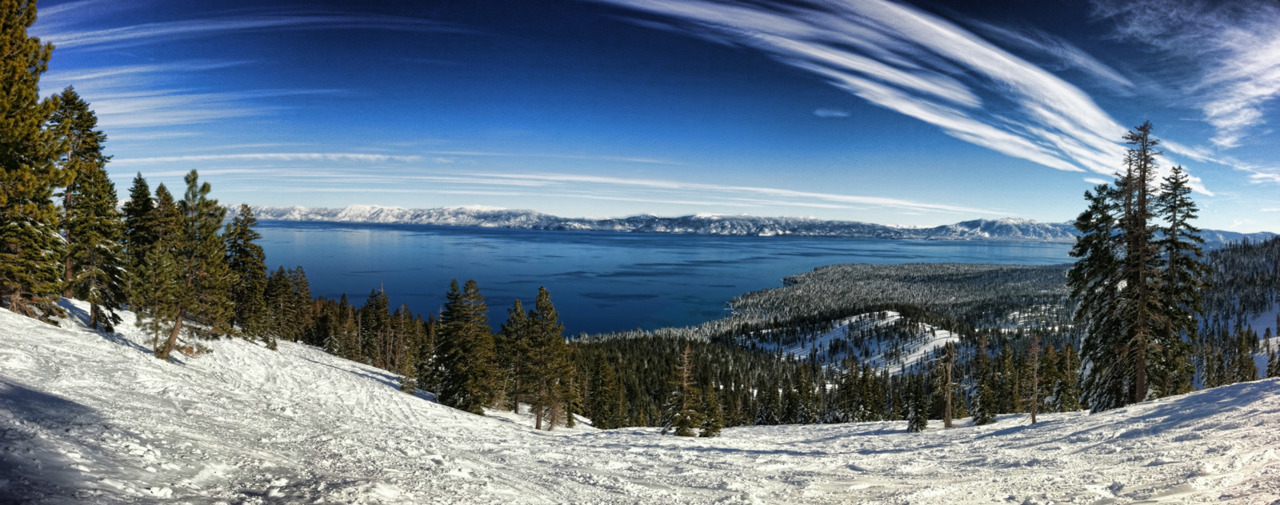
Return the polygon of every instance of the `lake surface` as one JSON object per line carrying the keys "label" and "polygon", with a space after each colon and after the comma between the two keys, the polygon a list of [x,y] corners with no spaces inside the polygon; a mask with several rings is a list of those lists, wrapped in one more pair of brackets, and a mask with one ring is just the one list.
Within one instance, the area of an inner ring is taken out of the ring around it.
{"label": "lake surface", "polygon": [[781,286],[782,278],[826,265],[845,263],[884,264],[950,262],[1036,265],[1067,263],[1070,244],[1013,242],[913,241],[873,239],[779,237],[739,237],[591,232],[562,232],[431,226],[264,221],[258,225],[269,268],[303,266],[313,295],[336,299],[344,292],[356,307],[362,305],[372,289],[385,288],[394,307],[405,302],[415,313],[438,314],[451,279],[475,279],[489,306],[490,325],[496,329],[517,297],[530,308],[540,285],[548,288],[568,335],[693,325],[725,315],[727,303],[737,294]]}

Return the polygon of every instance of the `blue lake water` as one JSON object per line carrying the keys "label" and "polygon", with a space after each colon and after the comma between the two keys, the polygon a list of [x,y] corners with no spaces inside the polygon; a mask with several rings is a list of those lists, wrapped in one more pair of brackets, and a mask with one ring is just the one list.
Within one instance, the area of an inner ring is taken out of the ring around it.
{"label": "blue lake water", "polygon": [[405,302],[415,313],[438,314],[451,279],[475,279],[488,304],[491,327],[498,328],[516,297],[530,307],[540,285],[548,288],[568,334],[589,333],[694,325],[725,315],[727,301],[742,293],[781,286],[781,278],[829,264],[852,263],[890,264],[924,262],[954,262],[1038,265],[1068,263],[1069,244],[1008,242],[913,241],[870,239],[778,237],[739,237],[591,232],[558,232],[413,225],[349,224],[263,221],[258,228],[270,268],[302,266],[306,272],[313,295],[337,299],[344,292],[353,304],[361,306],[372,288],[385,287],[394,307]]}

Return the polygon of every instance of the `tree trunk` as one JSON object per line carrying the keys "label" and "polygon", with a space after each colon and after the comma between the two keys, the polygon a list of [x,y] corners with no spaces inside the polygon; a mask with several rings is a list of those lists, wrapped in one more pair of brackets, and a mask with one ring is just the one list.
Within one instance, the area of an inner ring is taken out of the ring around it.
{"label": "tree trunk", "polygon": [[95,330],[99,328],[98,323],[98,316],[99,308],[96,303],[91,302],[90,312],[89,327]]}
{"label": "tree trunk", "polygon": [[180,331],[183,319],[185,315],[185,308],[180,308],[173,327],[162,351],[156,356],[163,360],[168,360],[171,352],[175,344]]}

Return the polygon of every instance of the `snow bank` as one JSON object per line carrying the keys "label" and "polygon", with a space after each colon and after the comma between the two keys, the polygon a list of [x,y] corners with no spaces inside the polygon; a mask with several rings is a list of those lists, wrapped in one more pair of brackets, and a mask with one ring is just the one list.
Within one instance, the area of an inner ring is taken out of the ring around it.
{"label": "snow bank", "polygon": [[1005,416],[993,425],[905,434],[903,422],[726,429],[721,439],[661,437],[652,429],[534,431],[518,416],[481,417],[462,413],[398,391],[394,375],[332,357],[312,348],[282,342],[277,353],[238,339],[209,342],[214,353],[167,363],[149,357],[149,339],[134,329],[128,316],[118,335],[101,335],[78,327],[85,308],[76,302],[72,319],[58,329],[0,310],[0,503],[426,503],[1129,503],[1134,502],[1267,504],[1280,497],[1280,382],[1273,380],[1241,384],[1094,415],[1076,413],[1043,415],[1041,423],[1030,427],[1023,416]]}

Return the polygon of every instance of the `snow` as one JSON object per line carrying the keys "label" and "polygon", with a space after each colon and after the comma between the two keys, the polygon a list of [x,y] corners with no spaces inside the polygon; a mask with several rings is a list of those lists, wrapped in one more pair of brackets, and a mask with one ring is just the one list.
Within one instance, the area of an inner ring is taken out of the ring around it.
{"label": "snow", "polygon": [[276,353],[241,339],[207,341],[213,353],[161,362],[148,354],[150,339],[134,328],[128,315],[118,334],[99,334],[80,327],[86,305],[72,301],[73,317],[59,329],[0,310],[0,503],[592,503],[866,503],[870,504],[1019,503],[1274,503],[1280,494],[1280,381],[1268,380],[1234,385],[1092,415],[1081,412],[1043,415],[1035,426],[1020,415],[1002,416],[994,425],[942,429],[935,424],[922,434],[906,434],[903,422],[730,428],[718,439],[664,437],[652,429],[534,431],[528,418],[514,415],[474,416],[432,403],[430,395],[399,393],[394,375],[283,341]]}
{"label": "snow", "polygon": [[[905,339],[895,341],[885,338],[870,337],[865,341],[866,349],[852,349],[859,363],[865,363],[878,370],[887,369],[894,374],[900,373],[904,365],[909,367],[929,358],[935,350],[940,349],[949,342],[960,342],[960,335],[923,323],[917,323],[917,333]],[[831,330],[819,336],[788,345],[778,346],[769,343],[757,342],[761,349],[767,352],[780,352],[784,356],[790,356],[800,359],[807,359],[810,352],[816,350],[815,358],[827,364],[840,364],[846,355],[829,356],[827,351],[831,342],[840,339],[854,341],[849,336],[862,330],[889,327],[901,320],[902,316],[897,311],[882,311],[877,313],[860,314],[838,321]]]}

